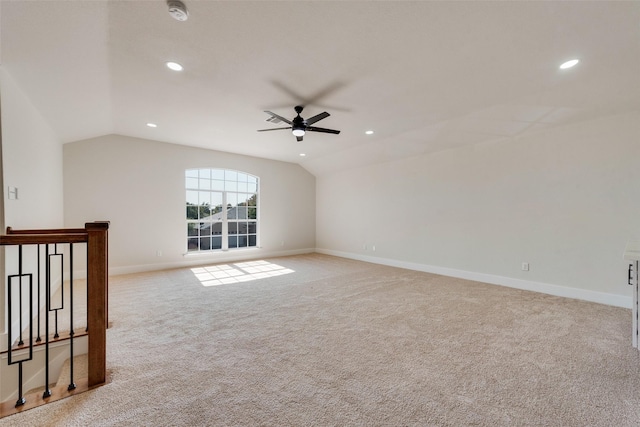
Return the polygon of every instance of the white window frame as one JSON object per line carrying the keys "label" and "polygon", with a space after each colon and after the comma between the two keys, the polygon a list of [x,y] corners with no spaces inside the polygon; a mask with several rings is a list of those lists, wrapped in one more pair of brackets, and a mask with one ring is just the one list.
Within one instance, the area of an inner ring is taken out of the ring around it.
{"label": "white window frame", "polygon": [[[186,254],[213,253],[221,251],[250,249],[259,247],[260,183],[259,177],[245,172],[230,169],[212,168],[189,168],[185,170],[186,216]],[[215,224],[220,224],[220,234],[215,233]],[[230,224],[234,224],[235,233],[229,234]],[[209,232],[205,236],[200,233],[206,228],[208,223]],[[235,240],[236,246],[229,248],[229,240]],[[246,246],[237,247],[240,241],[246,242]],[[228,218],[231,211],[235,213],[235,218]],[[220,207],[220,212],[213,213],[214,208]],[[217,236],[221,237],[219,243],[214,243]],[[244,228],[244,233],[238,233],[240,228]],[[215,214],[220,214],[220,218],[214,218]],[[196,229],[198,234],[192,234]],[[213,199],[221,203],[216,204]],[[208,202],[200,202],[204,199]]]}

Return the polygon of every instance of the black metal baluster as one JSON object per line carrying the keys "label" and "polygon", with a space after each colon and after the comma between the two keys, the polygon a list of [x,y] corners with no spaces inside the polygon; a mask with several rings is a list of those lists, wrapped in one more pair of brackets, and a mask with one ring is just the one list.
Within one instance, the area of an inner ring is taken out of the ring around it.
{"label": "black metal baluster", "polygon": [[89,306],[89,292],[88,290],[89,282],[88,278],[89,274],[88,270],[89,266],[89,257],[88,253],[89,253],[88,247],[87,247],[85,259],[85,263],[87,270],[87,277],[85,283],[85,285],[86,301],[85,301],[87,309],[86,319],[86,323],[85,332],[89,331],[88,323],[89,325],[89,317],[88,319],[89,314],[88,310]]}
{"label": "black metal baluster", "polygon": [[[18,345],[24,345],[23,336],[23,319],[22,306],[23,308],[22,301],[22,286],[19,286],[19,340]],[[18,250],[18,254],[19,276],[23,275],[22,274],[22,245],[19,245]]]}
{"label": "black metal baluster", "polygon": [[12,361],[13,351],[13,344],[12,329],[11,325],[13,316],[12,315],[12,308],[13,304],[12,297],[12,287],[13,289],[12,278],[16,276],[8,276],[8,288],[7,292],[8,304],[7,308],[8,310],[8,325],[9,323],[8,332],[8,365],[18,364],[18,398],[15,405],[17,407],[22,405],[27,402],[22,393],[22,361]]}
{"label": "black metal baluster", "polygon": [[[43,398],[51,397],[52,393],[49,387],[49,317],[50,295],[50,288],[48,283],[46,283],[45,290],[45,302],[46,306],[45,315],[45,383],[44,385],[45,389],[43,393]],[[48,243],[45,248],[45,273],[48,281],[50,274],[50,270],[49,247]]]}
{"label": "black metal baluster", "polygon": [[55,329],[54,337],[55,339],[59,338],[58,327],[58,310],[53,310],[54,312],[54,331]]}
{"label": "black metal baluster", "polygon": [[[23,279],[28,277],[29,281],[28,287],[29,293],[29,309],[28,311],[29,319],[33,319],[33,278],[32,274],[22,274],[22,244],[19,247],[19,275],[8,275],[8,303],[7,307],[8,311],[8,361],[8,365],[18,364],[18,398],[16,402],[15,407],[23,406],[27,401],[23,395],[23,363],[33,359],[33,325],[31,321],[29,323],[29,348],[28,357],[17,360],[14,360],[13,351],[13,329],[11,326],[13,323],[13,317],[12,308],[13,304],[12,297],[12,290],[14,286],[14,279],[18,278],[19,307],[18,314],[20,318],[19,324],[20,328],[19,336],[20,340],[17,346],[24,346],[22,326],[23,309],[22,305],[23,289]],[[21,347],[17,350],[24,350]]]}
{"label": "black metal baluster", "polygon": [[[58,253],[58,244],[54,244],[54,254],[49,255],[49,264],[52,257],[60,257],[60,294],[61,294],[59,307],[51,307],[51,305],[48,306],[48,310],[54,312],[55,331],[54,336],[55,339],[59,338],[58,317],[58,311],[64,308],[64,275],[63,271],[64,259],[64,255]],[[52,281],[51,274],[51,270],[49,267],[49,273],[47,279],[47,285],[49,289],[50,299],[51,297],[51,289]]]}
{"label": "black metal baluster", "polygon": [[41,259],[40,250],[41,246],[39,243],[37,246],[37,335],[36,342],[42,342],[40,329],[41,327],[41,299],[40,301],[41,293]]}
{"label": "black metal baluster", "polygon": [[[55,331],[54,338],[59,338],[58,329],[58,311],[56,310],[54,310]],[[56,243],[54,246],[54,254],[57,255],[58,253],[58,246]],[[49,286],[51,286],[51,283],[49,283]],[[63,290],[63,285],[62,288]]]}
{"label": "black metal baluster", "polygon": [[23,362],[21,361],[19,362],[18,363],[18,398],[15,404],[15,408],[23,405],[26,403],[26,399],[23,395]]}
{"label": "black metal baluster", "polygon": [[69,306],[70,312],[70,345],[69,343],[70,351],[70,382],[67,390],[72,390],[76,388],[76,385],[74,381],[74,352],[73,348],[74,340],[74,333],[73,314],[74,310],[73,301],[73,285],[74,287],[73,278],[73,243],[70,243],[69,261],[70,267],[69,273],[70,277],[69,291],[70,293],[70,302]]}

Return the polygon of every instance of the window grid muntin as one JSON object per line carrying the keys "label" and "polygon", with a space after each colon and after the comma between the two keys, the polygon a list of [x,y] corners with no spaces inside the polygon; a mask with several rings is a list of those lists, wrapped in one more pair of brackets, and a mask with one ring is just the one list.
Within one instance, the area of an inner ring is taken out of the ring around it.
{"label": "window grid muntin", "polygon": [[259,181],[258,177],[242,172],[230,170],[216,169],[188,169],[185,173],[185,180],[187,208],[187,252],[199,252],[254,247],[258,245],[258,195]]}

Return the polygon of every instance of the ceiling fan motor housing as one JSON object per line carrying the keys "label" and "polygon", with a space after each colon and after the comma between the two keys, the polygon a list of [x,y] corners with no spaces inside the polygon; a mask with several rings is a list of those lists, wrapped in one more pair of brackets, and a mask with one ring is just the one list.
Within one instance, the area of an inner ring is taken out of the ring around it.
{"label": "ceiling fan motor housing", "polygon": [[292,121],[292,129],[295,130],[305,130],[307,126],[307,125],[306,121],[298,114]]}

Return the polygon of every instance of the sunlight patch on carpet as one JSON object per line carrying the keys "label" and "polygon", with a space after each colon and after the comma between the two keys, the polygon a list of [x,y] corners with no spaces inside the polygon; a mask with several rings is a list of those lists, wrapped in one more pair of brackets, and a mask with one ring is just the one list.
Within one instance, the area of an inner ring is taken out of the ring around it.
{"label": "sunlight patch on carpet", "polygon": [[207,287],[246,282],[294,273],[294,270],[263,260],[229,264],[225,264],[191,268],[192,272],[202,285]]}

